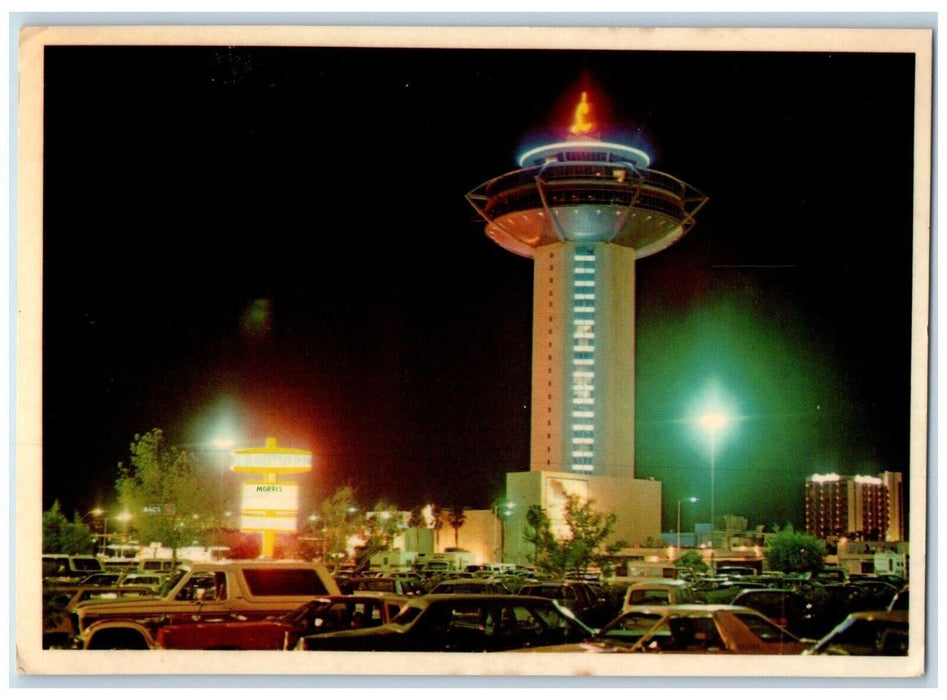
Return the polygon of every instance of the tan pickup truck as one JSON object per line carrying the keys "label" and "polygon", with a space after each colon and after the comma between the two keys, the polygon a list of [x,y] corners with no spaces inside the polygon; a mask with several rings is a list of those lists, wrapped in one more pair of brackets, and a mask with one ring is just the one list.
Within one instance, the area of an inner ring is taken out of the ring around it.
{"label": "tan pickup truck", "polygon": [[338,586],[322,564],[303,562],[286,562],[240,561],[225,563],[192,564],[181,567],[168,578],[160,592],[154,597],[81,603],[69,611],[78,635],[75,646],[90,649],[144,649],[149,647],[149,633],[152,638],[159,625],[234,620],[260,620],[281,616],[315,597],[340,594]]}

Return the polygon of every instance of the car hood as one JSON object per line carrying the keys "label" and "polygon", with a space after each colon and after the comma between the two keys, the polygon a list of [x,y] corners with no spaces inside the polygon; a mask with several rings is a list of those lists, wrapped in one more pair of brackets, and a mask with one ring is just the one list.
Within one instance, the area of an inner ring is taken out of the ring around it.
{"label": "car hood", "polygon": [[518,653],[522,652],[535,653],[625,653],[632,651],[630,647],[602,642],[588,641],[578,643],[532,647],[513,650],[511,653]]}
{"label": "car hood", "polygon": [[387,625],[384,626],[351,630],[346,630],[313,635],[308,635],[304,637],[307,648],[313,650],[382,650],[396,645],[403,637],[403,632],[400,628]]}

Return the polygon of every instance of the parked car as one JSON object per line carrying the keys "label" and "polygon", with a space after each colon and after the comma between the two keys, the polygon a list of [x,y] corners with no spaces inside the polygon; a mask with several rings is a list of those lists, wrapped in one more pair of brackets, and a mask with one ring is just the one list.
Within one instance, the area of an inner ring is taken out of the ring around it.
{"label": "parked car", "polygon": [[643,606],[633,611],[622,614],[593,637],[580,643],[545,647],[536,651],[547,652],[623,653],[716,653],[770,655],[776,654],[797,655],[807,648],[808,644],[772,622],[759,612],[744,607],[734,606],[679,605],[675,606]]}
{"label": "parked car", "polygon": [[568,611],[551,599],[508,595],[430,595],[413,599],[390,624],[374,628],[345,631],[302,637],[296,647],[302,650],[464,652],[507,651],[520,648],[577,642],[592,636],[592,630],[583,624]]}
{"label": "parked car", "polygon": [[808,655],[884,656],[907,656],[909,644],[908,629],[908,615],[906,611],[873,611],[853,613],[818,642],[804,653]]}
{"label": "parked car", "polygon": [[905,585],[892,599],[887,608],[888,611],[909,611],[909,586]]}
{"label": "parked car", "polygon": [[[160,592],[153,596],[132,600],[80,603],[69,612],[74,616],[74,626],[80,636],[76,643],[85,648],[119,648],[128,649],[147,648],[140,632],[141,626],[152,630],[159,624],[168,624],[226,620],[238,615],[243,619],[252,620],[283,615],[317,596],[340,595],[338,587],[322,564],[299,562],[278,562],[246,561],[244,562],[193,564],[182,567],[168,578]],[[103,621],[114,623],[107,626],[109,643],[119,646],[104,647],[104,642],[85,632],[94,624]]]}
{"label": "parked car", "polygon": [[352,593],[363,591],[370,591],[382,593],[389,593],[402,596],[412,596],[420,594],[422,590],[416,582],[412,579],[396,577],[370,577],[349,578],[346,583],[348,591]]}
{"label": "parked car", "polygon": [[167,577],[161,574],[152,572],[136,571],[130,571],[123,574],[119,582],[119,586],[144,586],[149,587],[156,593],[160,590]]}
{"label": "parked car", "polygon": [[734,577],[754,576],[760,574],[754,567],[734,565],[720,565],[715,568],[715,572],[717,576],[733,578]]}
{"label": "parked car", "polygon": [[408,601],[405,597],[382,594],[365,593],[345,596],[331,596],[317,598],[276,620],[234,621],[165,625],[157,628],[154,647],[164,649],[217,650],[273,650],[294,649],[301,636],[333,632],[341,630],[377,627],[390,622]]}
{"label": "parked car", "polygon": [[734,599],[732,605],[747,607],[759,611],[776,624],[803,638],[810,637],[815,629],[814,608],[800,593],[787,589],[758,589],[741,591]]}
{"label": "parked car", "polygon": [[814,580],[825,583],[843,583],[848,581],[848,573],[846,569],[836,566],[826,566],[814,576]]}
{"label": "parked car", "polygon": [[494,578],[481,578],[475,577],[444,580],[435,585],[428,594],[510,594],[509,590],[498,580]]}
{"label": "parked car", "polygon": [[93,555],[42,554],[42,574],[44,583],[78,583],[92,573],[105,572],[101,561]]}
{"label": "parked car", "polygon": [[626,612],[636,606],[647,605],[667,605],[690,604],[697,602],[693,589],[689,583],[675,579],[657,579],[649,581],[643,581],[630,585],[626,592],[621,612]]}
{"label": "parked car", "polygon": [[536,596],[553,599],[573,612],[579,619],[592,628],[599,628],[611,620],[616,612],[604,597],[599,595],[587,584],[576,582],[538,582],[523,585],[517,590],[517,595]]}
{"label": "parked car", "polygon": [[855,598],[855,611],[866,611],[887,609],[895,595],[897,595],[899,588],[886,581],[878,579],[860,579],[850,582],[857,592]]}
{"label": "parked car", "polygon": [[104,571],[88,575],[79,582],[79,586],[85,587],[96,586],[117,586],[122,576],[121,572]]}
{"label": "parked car", "polygon": [[124,586],[126,587],[94,585],[95,586],[63,587],[50,587],[43,590],[43,648],[70,648],[77,633],[74,617],[68,612],[81,602],[100,600],[112,601],[120,598],[128,598],[154,595],[154,591],[146,587]]}

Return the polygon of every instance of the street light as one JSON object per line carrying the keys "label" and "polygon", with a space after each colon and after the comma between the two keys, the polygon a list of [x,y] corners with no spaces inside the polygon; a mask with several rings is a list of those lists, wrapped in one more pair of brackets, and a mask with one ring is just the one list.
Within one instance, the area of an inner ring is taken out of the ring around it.
{"label": "street light", "polygon": [[697,497],[689,497],[684,499],[678,500],[677,505],[677,544],[678,556],[680,556],[681,544],[681,507],[683,502],[686,501],[693,503],[698,501]]}
{"label": "street light", "polygon": [[[505,519],[511,515],[516,505],[515,503],[509,501],[494,505],[492,509],[496,518],[494,530],[494,553],[499,563],[503,562],[504,555],[505,523]],[[499,540],[497,537],[497,529],[499,526]],[[499,548],[497,546],[499,541]]]}
{"label": "street light", "polygon": [[710,433],[710,463],[711,485],[711,547],[713,548],[713,539],[715,528],[715,453],[717,432],[728,424],[729,418],[725,413],[714,411],[702,415],[697,421],[699,426]]}
{"label": "street light", "polygon": [[[106,513],[103,509],[96,507],[89,511],[83,518],[83,519],[91,514],[95,520],[100,519]],[[107,518],[103,518],[104,533],[103,536],[103,549],[107,544]],[[96,532],[96,542],[98,542],[98,535]],[[96,546],[96,551],[98,554],[98,543]]]}

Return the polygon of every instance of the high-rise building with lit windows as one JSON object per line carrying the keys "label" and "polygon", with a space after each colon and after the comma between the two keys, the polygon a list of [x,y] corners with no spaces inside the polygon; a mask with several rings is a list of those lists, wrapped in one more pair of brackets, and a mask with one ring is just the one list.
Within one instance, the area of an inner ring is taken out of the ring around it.
{"label": "high-rise building with lit windows", "polygon": [[837,474],[814,474],[806,479],[806,531],[820,538],[833,537],[854,537],[867,540],[882,541],[903,541],[904,535],[902,516],[903,495],[901,473],[885,472],[880,477],[859,475],[853,476],[841,476]]}
{"label": "high-rise building with lit windows", "polygon": [[[571,480],[590,484],[584,488],[602,504],[618,491],[640,491],[618,504],[623,512],[640,507],[654,523],[631,533],[635,539],[653,525],[652,534],[660,536],[660,484],[628,484],[635,477],[635,261],[663,250],[681,238],[695,223],[694,215],[708,198],[672,175],[650,169],[650,158],[643,150],[595,138],[589,97],[583,92],[570,133],[560,141],[529,150],[518,158],[520,168],[483,183],[466,196],[486,222],[485,234],[506,250],[534,260],[531,443],[529,472],[555,476],[559,485]],[[549,489],[541,485],[513,488],[543,494]],[[511,477],[523,483],[530,479],[511,474],[507,478],[509,498]],[[608,487],[593,481],[598,478],[608,479]],[[658,506],[643,505],[656,497]]]}

